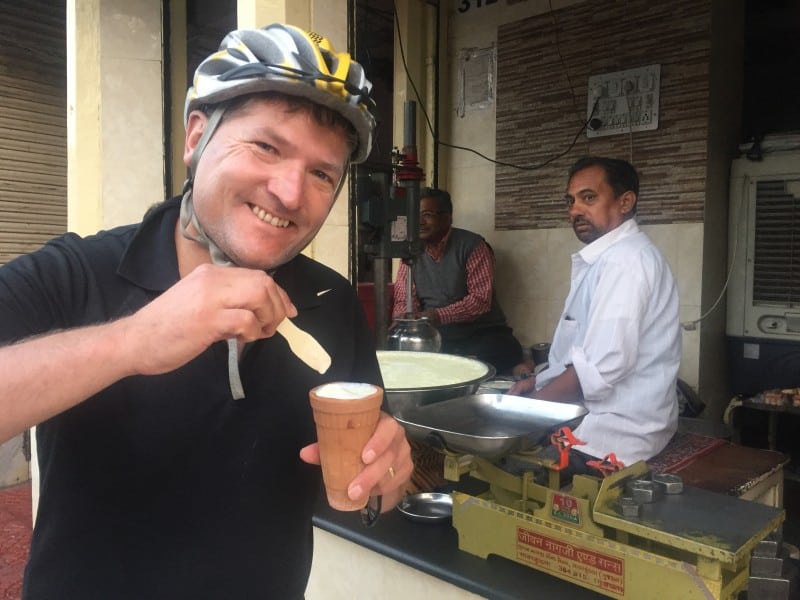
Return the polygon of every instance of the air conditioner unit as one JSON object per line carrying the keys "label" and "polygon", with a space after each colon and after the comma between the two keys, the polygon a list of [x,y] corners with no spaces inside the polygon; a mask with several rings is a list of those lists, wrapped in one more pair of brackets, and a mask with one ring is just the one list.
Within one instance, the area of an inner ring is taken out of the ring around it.
{"label": "air conditioner unit", "polygon": [[730,278],[727,293],[727,349],[730,392],[750,396],[766,389],[800,387],[800,151],[766,152],[762,161],[734,160],[731,170],[729,220],[729,260]]}
{"label": "air conditioner unit", "polygon": [[736,337],[800,341],[800,151],[766,153],[761,161],[752,161],[744,158],[734,160],[731,167],[729,221],[729,260],[730,278],[727,296],[727,335]]}

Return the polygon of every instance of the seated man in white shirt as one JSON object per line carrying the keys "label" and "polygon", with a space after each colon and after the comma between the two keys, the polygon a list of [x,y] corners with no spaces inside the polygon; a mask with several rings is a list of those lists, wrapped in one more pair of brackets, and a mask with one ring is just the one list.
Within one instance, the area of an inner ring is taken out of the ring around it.
{"label": "seated man in white shirt", "polygon": [[518,382],[508,393],[546,400],[582,403],[589,411],[573,435],[586,444],[570,449],[570,464],[565,473],[599,473],[585,463],[612,455],[627,466],[639,460],[648,460],[662,450],[676,431],[679,412],[676,385],[681,352],[678,293],[668,263],[644,232],[640,231],[634,218],[640,185],[635,169],[624,160],[588,156],[577,161],[569,171],[566,201],[570,222],[578,238],[587,245],[572,256],[571,287],[549,351],[549,366],[538,375]]}

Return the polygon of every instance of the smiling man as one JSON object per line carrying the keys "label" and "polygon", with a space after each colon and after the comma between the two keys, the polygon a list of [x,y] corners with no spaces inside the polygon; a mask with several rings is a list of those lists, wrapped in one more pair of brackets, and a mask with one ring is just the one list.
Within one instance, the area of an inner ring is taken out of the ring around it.
{"label": "smiling man", "polygon": [[518,382],[509,393],[549,400],[583,403],[589,411],[574,434],[586,444],[571,450],[569,472],[599,474],[585,463],[613,454],[626,465],[650,458],[662,450],[677,429],[678,413],[676,387],[681,348],[677,288],[666,260],[634,220],[639,190],[639,178],[634,168],[624,160],[588,156],[577,161],[570,170],[565,198],[570,222],[578,239],[588,245],[572,256],[571,286],[551,345],[548,367],[537,376]]}
{"label": "smiling man", "polygon": [[[321,488],[316,432],[307,394],[312,387],[337,380],[382,384],[373,339],[352,285],[339,274],[300,254],[325,222],[351,162],[363,161],[369,153],[374,125],[369,81],[346,53],[334,53],[326,39],[290,26],[273,25],[263,29],[234,31],[198,68],[186,99],[184,159],[190,173],[182,195],[151,208],[141,224],[125,226],[84,238],[69,233],[0,268],[0,430],[0,442],[36,424],[41,470],[40,502],[23,589],[24,599],[303,598],[312,557],[312,512]],[[413,469],[403,428],[385,412],[361,454],[365,467],[347,488],[352,500],[381,495],[387,511],[400,499]],[[288,317],[312,335],[332,358],[322,375],[295,356],[277,328]]]}

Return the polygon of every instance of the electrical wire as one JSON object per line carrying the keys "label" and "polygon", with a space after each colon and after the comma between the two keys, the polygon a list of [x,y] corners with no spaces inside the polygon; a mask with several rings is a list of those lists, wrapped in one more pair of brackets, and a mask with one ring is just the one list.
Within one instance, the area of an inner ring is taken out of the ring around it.
{"label": "electrical wire", "polygon": [[[437,136],[434,130],[420,94],[409,71],[405,55],[397,10],[396,2],[393,0],[394,18],[398,40],[398,45],[404,70],[416,97],[428,128],[433,138],[438,144],[451,148],[470,152],[494,164],[524,171],[538,170],[561,158],[570,152],[594,116],[599,102],[599,97],[595,102],[589,115],[565,151],[539,164],[532,166],[524,166],[491,158],[475,149],[446,142]],[[567,79],[574,105],[574,93],[567,73]],[[564,66],[563,57],[558,49],[558,53]]]}
{"label": "electrical wire", "polygon": [[441,145],[474,153],[475,154],[493,163],[501,166],[505,166],[525,171],[538,170],[559,159],[570,152],[577,142],[579,137],[583,133],[596,112],[598,102],[596,100],[589,117],[583,124],[566,150],[537,165],[531,166],[523,166],[494,159],[488,157],[474,149],[444,142],[439,140]]}
{"label": "electrical wire", "polygon": [[631,102],[630,97],[627,90],[624,91],[625,97],[627,110],[628,120],[629,156],[629,160],[630,164],[633,164],[633,132],[632,128],[633,126],[632,119]]}
{"label": "electrical wire", "polygon": [[[633,139],[633,127],[629,92],[632,90],[626,89],[626,84],[623,82],[623,90],[625,95],[626,105],[628,113],[628,122],[629,162],[632,166],[634,164]],[[625,29],[631,31],[627,28],[632,26],[630,7],[626,0],[624,4],[624,14],[623,21]],[[629,38],[625,37],[622,45],[627,45]],[[625,48],[620,48],[620,52],[626,52]]]}
{"label": "electrical wire", "polygon": [[[576,101],[576,97],[573,85],[572,85],[568,67],[561,51],[560,40],[558,33],[558,23],[554,9],[553,10],[552,0],[548,0],[549,11],[553,24],[553,31],[556,51],[558,55],[569,89],[573,107],[580,123],[582,118],[582,114]],[[587,147],[589,142],[587,137]]]}
{"label": "electrical wire", "polygon": [[[531,166],[523,166],[491,158],[475,149],[446,142],[436,137],[428,115],[421,97],[408,68],[404,50],[397,11],[396,3],[393,2],[394,17],[402,63],[407,77],[418,100],[428,128],[434,139],[441,145],[451,148],[470,152],[494,164],[527,171],[540,169],[557,160],[570,152],[596,113],[599,99],[595,99],[591,112],[565,151],[537,165]],[[729,284],[735,264],[736,255],[739,241],[737,236],[734,241],[731,263],[726,279],[718,297],[710,309],[697,319],[681,323],[681,327],[685,330],[693,330],[716,309],[724,296]],[[557,52],[564,70],[575,110],[579,113],[575,100],[574,88],[571,83],[565,61],[561,52],[556,28],[557,24],[552,6],[553,1],[549,0],[548,4],[553,18]],[[628,110],[629,160],[633,165],[633,137],[630,99],[626,90],[625,97]],[[740,203],[744,202],[740,197]]]}
{"label": "electrical wire", "polygon": [[[398,40],[398,44],[401,56],[401,60],[407,77],[417,98],[428,128],[435,140],[434,131],[429,117],[425,108],[424,103],[411,75],[408,68],[403,45],[402,38],[397,10],[396,2],[393,0],[394,21],[395,23]],[[441,144],[441,140],[437,140]]]}
{"label": "electrical wire", "polygon": [[[697,325],[708,317],[717,308],[725,294],[729,285],[733,271],[736,265],[736,259],[739,242],[739,234],[734,235],[734,243],[731,255],[730,266],[728,270],[727,276],[719,295],[715,302],[706,312],[696,319],[680,323],[682,329],[686,331],[694,331]],[[749,186],[749,178],[744,178],[742,182],[742,187],[737,208],[735,214],[742,218],[742,210],[744,206],[744,201],[745,195]]]}

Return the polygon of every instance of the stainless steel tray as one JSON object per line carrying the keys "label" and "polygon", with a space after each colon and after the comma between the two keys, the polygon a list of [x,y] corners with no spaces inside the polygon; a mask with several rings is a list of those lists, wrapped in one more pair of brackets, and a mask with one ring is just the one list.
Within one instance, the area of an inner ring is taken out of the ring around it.
{"label": "stainless steel tray", "polygon": [[547,401],[523,397],[500,394],[474,394],[419,407],[409,408],[396,418],[404,427],[410,438],[456,452],[471,454],[489,459],[499,458],[510,453],[534,448],[548,442],[548,435],[563,425],[575,426],[587,411],[582,405]]}

